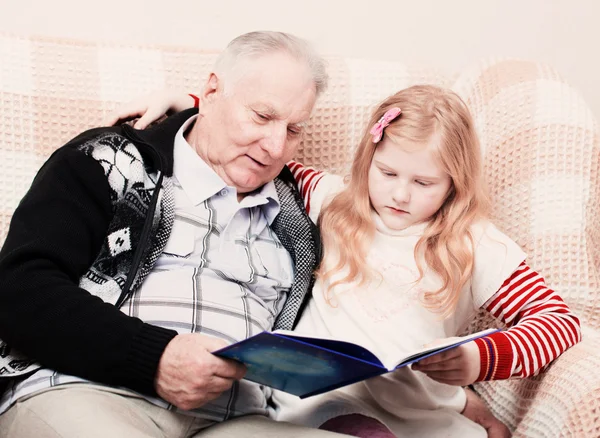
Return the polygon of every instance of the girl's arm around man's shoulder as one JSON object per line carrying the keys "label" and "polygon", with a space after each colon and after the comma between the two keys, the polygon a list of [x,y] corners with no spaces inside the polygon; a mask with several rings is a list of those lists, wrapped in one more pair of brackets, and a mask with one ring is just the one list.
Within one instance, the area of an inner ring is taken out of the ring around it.
{"label": "girl's arm around man's shoulder", "polygon": [[344,188],[344,177],[305,166],[301,163],[295,161],[291,161],[286,164],[291,171],[297,184],[304,202],[307,211],[311,219],[316,223],[320,212],[324,204],[332,199],[338,193]]}

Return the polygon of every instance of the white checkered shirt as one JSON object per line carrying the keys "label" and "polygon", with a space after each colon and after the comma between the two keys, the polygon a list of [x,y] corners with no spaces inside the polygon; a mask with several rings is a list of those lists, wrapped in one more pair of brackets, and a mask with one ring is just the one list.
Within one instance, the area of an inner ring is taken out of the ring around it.
{"label": "white checkered shirt", "polygon": [[[279,212],[279,202],[274,184],[269,182],[259,191],[248,195],[238,204],[236,189],[229,187],[196,153],[182,135],[197,116],[193,116],[182,126],[176,137],[174,149],[174,170],[175,222],[165,249],[141,287],[121,308],[124,313],[137,317],[148,323],[175,330],[180,333],[202,333],[234,342],[271,328],[277,315],[282,309],[287,293],[293,282],[293,269],[291,257],[269,227]],[[241,381],[215,401],[187,413],[216,421],[247,414],[267,414],[267,400],[271,391],[251,382]],[[6,392],[0,403],[0,413],[18,399],[33,392],[66,383],[83,381],[82,379],[42,369]],[[164,400],[147,397],[150,402],[172,409]]]}

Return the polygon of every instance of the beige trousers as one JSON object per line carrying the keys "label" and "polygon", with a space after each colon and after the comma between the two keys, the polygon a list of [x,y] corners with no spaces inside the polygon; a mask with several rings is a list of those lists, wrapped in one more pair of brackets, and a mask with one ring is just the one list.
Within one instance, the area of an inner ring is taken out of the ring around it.
{"label": "beige trousers", "polygon": [[239,437],[274,438],[284,437],[333,438],[345,436],[330,432],[302,427],[288,423],[276,422],[261,416],[252,416],[242,417],[217,424],[209,420],[205,420],[172,412],[152,404],[135,394],[125,391],[87,384],[71,384],[61,386],[26,397],[19,401],[0,417],[0,437],[21,438],[83,438],[145,438],[149,437],[164,438],[212,438]]}

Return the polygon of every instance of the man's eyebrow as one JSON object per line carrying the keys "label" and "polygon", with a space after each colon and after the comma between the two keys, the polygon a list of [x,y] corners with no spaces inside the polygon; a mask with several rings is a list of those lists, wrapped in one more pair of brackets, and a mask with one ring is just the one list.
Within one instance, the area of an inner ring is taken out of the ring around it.
{"label": "man's eyebrow", "polygon": [[[250,106],[250,108],[261,113],[269,116],[274,119],[279,119],[280,117],[279,113],[272,107],[268,105],[264,104],[258,104],[254,106]],[[305,129],[308,124],[309,120],[308,119],[297,123],[290,123],[289,126],[297,127],[299,129]]]}
{"label": "man's eyebrow", "polygon": [[262,104],[259,104],[255,105],[251,105],[251,109],[272,117],[275,118],[279,118],[279,113],[272,107],[268,105]]}
{"label": "man's eyebrow", "polygon": [[290,126],[293,126],[298,128],[299,129],[305,129],[308,124],[308,121],[304,121],[296,123],[291,123]]}
{"label": "man's eyebrow", "polygon": [[265,112],[271,116],[275,118],[279,118],[279,114],[273,107],[267,106],[266,107]]}

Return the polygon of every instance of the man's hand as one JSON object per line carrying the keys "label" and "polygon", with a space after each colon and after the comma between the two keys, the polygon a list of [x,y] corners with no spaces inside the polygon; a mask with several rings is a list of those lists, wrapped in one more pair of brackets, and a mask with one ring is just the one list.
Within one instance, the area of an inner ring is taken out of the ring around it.
{"label": "man's hand", "polygon": [[509,438],[512,436],[510,431],[507,426],[495,417],[493,415],[489,409],[477,395],[476,393],[469,389],[465,388],[467,400],[465,407],[462,413],[464,416],[486,429],[489,438]]}
{"label": "man's hand", "polygon": [[220,358],[210,353],[226,346],[226,341],[198,334],[186,334],[176,336],[168,344],[160,360],[155,381],[155,387],[159,396],[181,409],[188,410],[199,407],[208,402],[215,399],[223,392],[229,389],[235,381],[241,379],[246,371],[245,366],[235,361]]}
{"label": "man's hand", "polygon": [[441,383],[458,386],[465,386],[474,383],[479,375],[481,363],[480,363],[479,350],[475,342],[471,341],[454,348],[450,349],[424,359],[412,365],[413,370],[422,372],[431,378]]}

